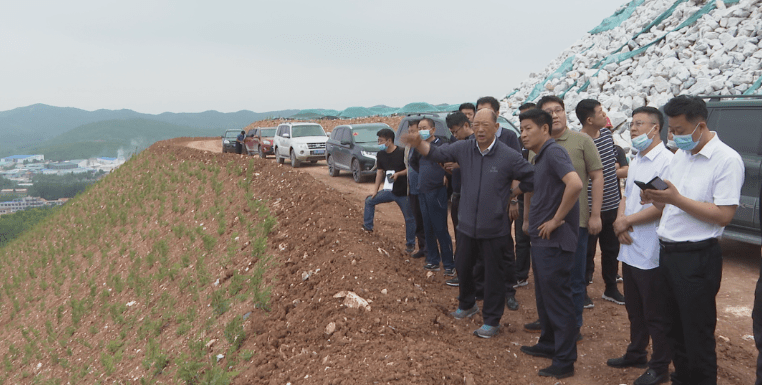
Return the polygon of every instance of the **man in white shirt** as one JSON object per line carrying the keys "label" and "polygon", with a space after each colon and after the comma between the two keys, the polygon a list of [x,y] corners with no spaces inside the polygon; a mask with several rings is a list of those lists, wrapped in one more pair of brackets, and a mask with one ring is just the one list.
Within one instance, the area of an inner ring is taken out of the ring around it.
{"label": "man in white shirt", "polygon": [[664,190],[644,190],[641,196],[644,203],[652,203],[663,210],[657,233],[660,240],[659,268],[666,280],[665,297],[669,311],[670,326],[667,335],[670,345],[674,350],[674,365],[673,384],[716,384],[717,370],[714,332],[716,327],[716,295],[721,285],[722,254],[718,241],[725,227],[732,219],[739,203],[744,177],[744,164],[739,154],[721,141],[717,133],[709,130],[706,122],[708,114],[705,102],[697,97],[682,95],[670,100],[663,109],[669,120],[669,129],[679,150],[675,154],[665,178],[666,186]]}
{"label": "man in white shirt", "polygon": [[[650,204],[641,205],[640,190],[635,181],[648,182],[657,176],[665,178],[673,155],[664,145],[660,138],[663,122],[663,115],[658,109],[651,107],[640,107],[633,112],[631,129],[632,145],[638,152],[630,164],[623,196],[620,202],[618,215],[613,224],[614,232],[619,236],[620,248],[618,258],[622,263],[623,286],[626,299],[625,305],[630,323],[630,342],[624,355],[607,361],[608,366],[620,368],[648,366],[648,370],[635,381],[634,385],[649,385],[667,382],[672,354],[666,335],[668,325],[667,314],[664,301],[665,281],[659,270],[659,240],[656,233],[661,211]],[[651,360],[646,360],[649,337],[654,345]]]}

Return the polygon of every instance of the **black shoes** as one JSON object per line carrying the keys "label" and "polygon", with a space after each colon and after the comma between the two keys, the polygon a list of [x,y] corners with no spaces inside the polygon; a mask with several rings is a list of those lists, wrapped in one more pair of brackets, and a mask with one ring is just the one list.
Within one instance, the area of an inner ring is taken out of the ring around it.
{"label": "black shoes", "polygon": [[663,374],[659,375],[652,369],[648,369],[645,373],[635,380],[634,385],[653,385],[665,383],[669,381],[669,377],[668,372]]}
{"label": "black shoes", "polygon": [[591,299],[586,293],[583,300],[583,309],[589,309],[594,308],[594,304]]}
{"label": "black shoes", "polygon": [[536,345],[532,346],[521,346],[520,351],[524,353],[532,356],[545,358],[552,359],[554,355],[554,351],[550,351],[540,348]]}
{"label": "black shoes", "polygon": [[415,259],[417,259],[422,258],[426,256],[426,252],[422,250],[419,249],[418,251],[413,254],[412,255],[411,257]]}
{"label": "black shoes", "polygon": [[459,278],[457,277],[450,279],[445,282],[446,284],[446,285],[454,287],[459,287]]}
{"label": "black shoes", "polygon": [[519,309],[519,304],[515,298],[515,296],[508,296],[506,300],[506,307],[510,310],[515,311]]}
{"label": "black shoes", "polygon": [[625,298],[616,288],[612,288],[614,289],[606,290],[602,296],[603,299],[613,302],[619,305],[624,305],[625,303]]}
{"label": "black shoes", "polygon": [[413,245],[410,245],[406,246],[405,252],[408,254],[412,254],[414,251],[414,247]]}
{"label": "black shoes", "polygon": [[643,368],[647,367],[647,360],[643,359],[644,360],[628,360],[625,354],[624,356],[607,360],[607,365],[611,367],[618,368],[629,368],[627,367]]}
{"label": "black shoes", "polygon": [[541,327],[540,322],[538,319],[537,321],[530,323],[524,325],[524,330],[528,332],[536,333],[540,333],[541,331]]}
{"label": "black shoes", "polygon": [[367,232],[372,233],[373,231],[373,229],[371,229],[367,228],[363,223],[362,225],[362,229]]}
{"label": "black shoes", "polygon": [[537,373],[541,376],[548,377],[552,377],[557,379],[561,379],[573,376],[574,374],[574,367],[572,366],[568,368],[560,368],[556,366],[550,366],[541,370]]}

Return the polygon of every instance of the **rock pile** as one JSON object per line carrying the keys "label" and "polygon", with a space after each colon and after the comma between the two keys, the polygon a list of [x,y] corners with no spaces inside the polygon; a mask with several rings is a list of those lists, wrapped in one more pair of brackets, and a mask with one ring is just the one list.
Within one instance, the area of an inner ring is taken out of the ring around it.
{"label": "rock pile", "polygon": [[[572,111],[580,100],[590,98],[598,99],[609,113],[615,127],[624,122],[634,109],[646,105],[660,107],[674,96],[682,94],[703,95],[734,95],[758,93],[762,74],[762,0],[633,0],[621,7],[615,14],[563,52],[540,73],[534,73],[501,101],[508,118],[517,121],[514,111],[524,102],[535,101],[543,95],[552,94],[563,97],[568,111]],[[574,113],[569,113],[570,127],[580,128]]]}

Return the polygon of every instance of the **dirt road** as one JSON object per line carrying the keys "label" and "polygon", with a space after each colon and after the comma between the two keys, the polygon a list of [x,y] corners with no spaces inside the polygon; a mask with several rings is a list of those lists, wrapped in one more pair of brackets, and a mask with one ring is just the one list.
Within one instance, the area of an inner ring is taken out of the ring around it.
{"label": "dirt road", "polygon": [[[717,298],[718,321],[716,335],[720,378],[733,383],[753,383],[756,352],[752,336],[751,315],[755,284],[759,275],[760,247],[723,239],[722,244],[724,260],[722,285]],[[599,253],[596,257],[596,273],[593,284],[587,289],[595,304],[595,308],[585,311],[585,324],[582,330],[585,340],[580,345],[580,359],[578,370],[593,370],[602,375],[594,377],[608,382],[617,376],[617,371],[605,366],[605,360],[623,354],[629,337],[629,330],[624,307],[602,300],[603,284],[600,274]],[[356,184],[348,173],[335,177],[329,177],[325,161],[314,164],[304,164],[297,170],[310,175],[334,189],[351,201],[357,201],[359,206],[372,189],[372,183]],[[515,333],[535,337],[520,330],[520,326],[536,318],[532,279],[530,274],[530,286],[518,289],[517,296],[522,308],[517,312],[506,312],[504,319],[517,329]],[[376,212],[375,232],[396,235],[399,240],[404,239],[404,221],[398,208],[392,204],[379,206]],[[212,152],[222,152],[219,139],[191,141],[189,147]],[[457,296],[457,290],[442,285],[441,292],[446,295]],[[626,377],[637,378],[634,372]],[[565,383],[576,384],[577,379]],[[350,225],[360,227],[359,223]],[[537,371],[529,367],[530,372]]]}

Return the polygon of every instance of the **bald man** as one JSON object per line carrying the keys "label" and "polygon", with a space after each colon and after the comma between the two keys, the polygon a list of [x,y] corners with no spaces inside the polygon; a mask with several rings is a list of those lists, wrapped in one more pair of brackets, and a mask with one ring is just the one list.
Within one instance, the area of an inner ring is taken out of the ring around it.
{"label": "bald man", "polygon": [[[490,338],[498,333],[502,315],[504,311],[506,290],[505,281],[506,262],[503,256],[512,245],[510,234],[511,221],[508,214],[508,207],[512,198],[523,192],[532,192],[534,169],[518,152],[496,139],[495,133],[500,127],[495,113],[488,108],[476,112],[472,126],[475,137],[435,147],[424,141],[416,132],[403,136],[403,140],[427,158],[438,163],[457,162],[461,169],[462,180],[461,187],[460,219],[456,231],[456,267],[459,277],[459,307],[451,315],[457,319],[470,317],[479,311],[475,298],[476,290],[473,274],[473,267],[480,253],[484,259],[485,269],[484,307],[483,312],[484,325],[473,332],[477,337]],[[518,188],[511,189],[512,180],[519,180]]]}

